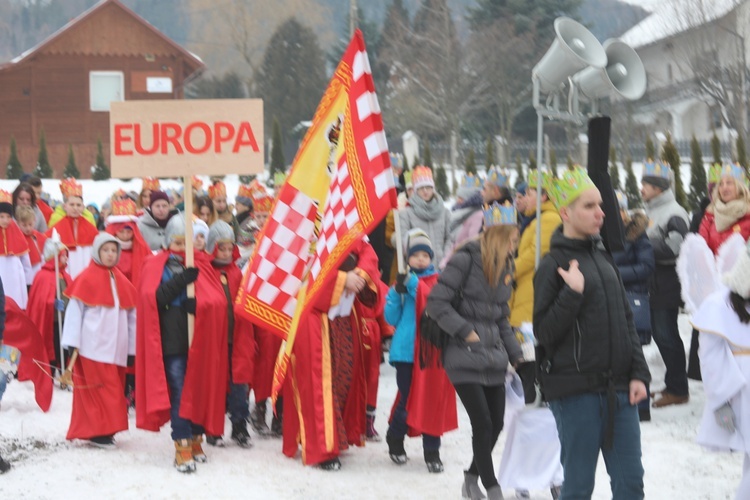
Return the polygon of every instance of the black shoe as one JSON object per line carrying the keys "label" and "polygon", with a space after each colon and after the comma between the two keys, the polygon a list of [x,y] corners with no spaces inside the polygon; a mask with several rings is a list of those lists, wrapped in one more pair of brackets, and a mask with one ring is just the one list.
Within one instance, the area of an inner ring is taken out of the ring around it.
{"label": "black shoe", "polygon": [[559,486],[551,486],[550,490],[553,500],[557,500],[560,498],[561,492],[561,486],[557,485]]}
{"label": "black shoe", "polygon": [[331,459],[321,463],[317,466],[322,470],[329,471],[339,471],[342,466],[339,458],[337,457],[332,459]]}
{"label": "black shoe", "polygon": [[404,447],[404,437],[399,438],[386,434],[386,441],[388,445],[389,451],[389,456],[392,461],[398,465],[405,465],[408,459]]}
{"label": "black shoe", "polygon": [[282,437],[283,431],[282,421],[275,415],[272,419],[271,427],[270,429],[272,437]]}
{"label": "black shoe", "polygon": [[651,421],[651,419],[650,408],[642,408],[644,409],[639,408],[638,411],[639,417],[639,421],[642,422],[646,422]]}
{"label": "black shoe", "polygon": [[424,450],[424,457],[427,468],[430,473],[441,473],[445,470],[439,454],[439,450]]}
{"label": "black shoe", "polygon": [[225,447],[225,441],[223,440],[223,436],[216,436],[206,435],[206,442],[210,445],[216,447]]}
{"label": "black shoe", "polygon": [[104,449],[115,449],[115,444],[114,437],[110,435],[111,436],[97,436],[89,439],[90,444],[93,446]]}
{"label": "black shoe", "polygon": [[5,460],[1,457],[0,458],[0,474],[1,474],[5,473],[11,469],[11,464]]}
{"label": "black shoe", "polygon": [[257,434],[263,436],[268,436],[271,432],[266,422],[266,401],[256,402],[256,403],[250,415],[250,422],[252,427]]}
{"label": "black shoe", "polygon": [[235,442],[241,447],[248,448],[252,446],[251,438],[248,432],[246,422],[243,420],[239,422],[232,423],[232,430],[231,439]]}

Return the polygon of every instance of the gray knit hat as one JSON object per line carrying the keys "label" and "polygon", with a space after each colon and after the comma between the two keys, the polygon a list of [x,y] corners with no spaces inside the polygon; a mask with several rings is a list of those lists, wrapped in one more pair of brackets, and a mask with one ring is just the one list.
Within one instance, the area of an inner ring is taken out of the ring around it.
{"label": "gray knit hat", "polygon": [[232,228],[229,224],[222,220],[216,220],[211,226],[208,233],[206,249],[208,253],[212,254],[216,245],[221,242],[228,242],[235,243],[235,236]]}
{"label": "gray knit hat", "polygon": [[429,254],[430,258],[434,258],[434,252],[429,237],[426,232],[421,229],[413,228],[407,234],[407,258],[417,251],[424,251]]}
{"label": "gray knit hat", "polygon": [[95,238],[92,245],[92,258],[97,264],[102,265],[101,258],[100,260],[99,252],[102,246],[106,243],[112,242],[116,244],[117,248],[117,254],[118,258],[116,263],[119,262],[120,257],[121,253],[121,244],[119,240],[112,235],[106,232],[102,231]]}
{"label": "gray knit hat", "polygon": [[176,238],[181,237],[185,238],[185,228],[184,213],[180,212],[170,218],[170,219],[166,226],[163,244],[163,248],[169,248],[171,241]]}

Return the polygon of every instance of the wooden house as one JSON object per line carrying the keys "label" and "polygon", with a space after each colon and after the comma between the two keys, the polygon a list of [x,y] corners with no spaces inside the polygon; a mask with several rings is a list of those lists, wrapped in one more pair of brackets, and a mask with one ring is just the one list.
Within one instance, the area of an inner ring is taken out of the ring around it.
{"label": "wooden house", "polygon": [[95,163],[98,139],[102,141],[105,155],[109,165],[109,106],[111,101],[161,99],[183,99],[185,85],[201,73],[205,66],[200,59],[170,39],[118,0],[102,0],[63,27],[41,43],[8,62],[0,64],[0,162],[8,159],[11,136],[15,138],[19,156],[25,171],[29,172],[36,166],[41,132],[45,134],[49,161],[59,178],[67,161],[68,147],[72,145],[78,167],[83,177],[90,177],[89,167]]}

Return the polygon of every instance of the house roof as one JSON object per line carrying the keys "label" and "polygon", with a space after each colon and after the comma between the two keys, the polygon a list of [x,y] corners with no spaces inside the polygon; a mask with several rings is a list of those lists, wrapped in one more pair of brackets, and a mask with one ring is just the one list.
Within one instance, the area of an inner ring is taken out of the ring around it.
{"label": "house roof", "polygon": [[746,0],[664,0],[653,4],[648,7],[653,9],[652,13],[621,36],[621,40],[634,48],[643,47],[721,18],[727,15]]}
{"label": "house roof", "polygon": [[[123,12],[140,26],[160,39],[163,45],[184,56],[186,65],[185,78],[195,74],[204,69],[205,65],[199,57],[172,40],[147,21],[126,6],[119,0],[101,0],[66,24],[40,43],[24,52],[7,63],[0,65],[0,70],[32,60],[36,54],[48,52],[58,53],[63,52],[60,42],[87,24],[93,17],[104,14],[106,9],[116,8]],[[96,49],[81,48],[69,51],[84,54],[92,53],[117,55],[143,55],[145,54],[128,49],[127,44],[117,43],[115,47],[112,46],[102,49],[98,43]]]}

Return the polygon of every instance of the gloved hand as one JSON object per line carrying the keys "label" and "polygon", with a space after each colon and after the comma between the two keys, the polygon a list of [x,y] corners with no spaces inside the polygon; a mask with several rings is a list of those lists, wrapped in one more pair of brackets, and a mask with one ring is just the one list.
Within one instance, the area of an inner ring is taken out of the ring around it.
{"label": "gloved hand", "polygon": [[406,294],[407,290],[405,285],[406,279],[407,281],[408,274],[404,273],[405,274],[397,274],[394,288],[397,293],[402,294]]}
{"label": "gloved hand", "polygon": [[184,303],[183,308],[189,313],[194,315],[196,311],[196,300],[193,296],[193,298],[187,298]]}
{"label": "gloved hand", "polygon": [[180,274],[184,281],[185,285],[192,283],[196,281],[199,273],[199,269],[194,267],[188,267]]}
{"label": "gloved hand", "polygon": [[60,299],[56,299],[54,302],[54,309],[57,311],[64,311],[65,306],[64,305],[64,301]]}
{"label": "gloved hand", "polygon": [[716,410],[714,412],[715,419],[717,424],[720,427],[730,433],[735,433],[735,415],[731,405],[727,402]]}

